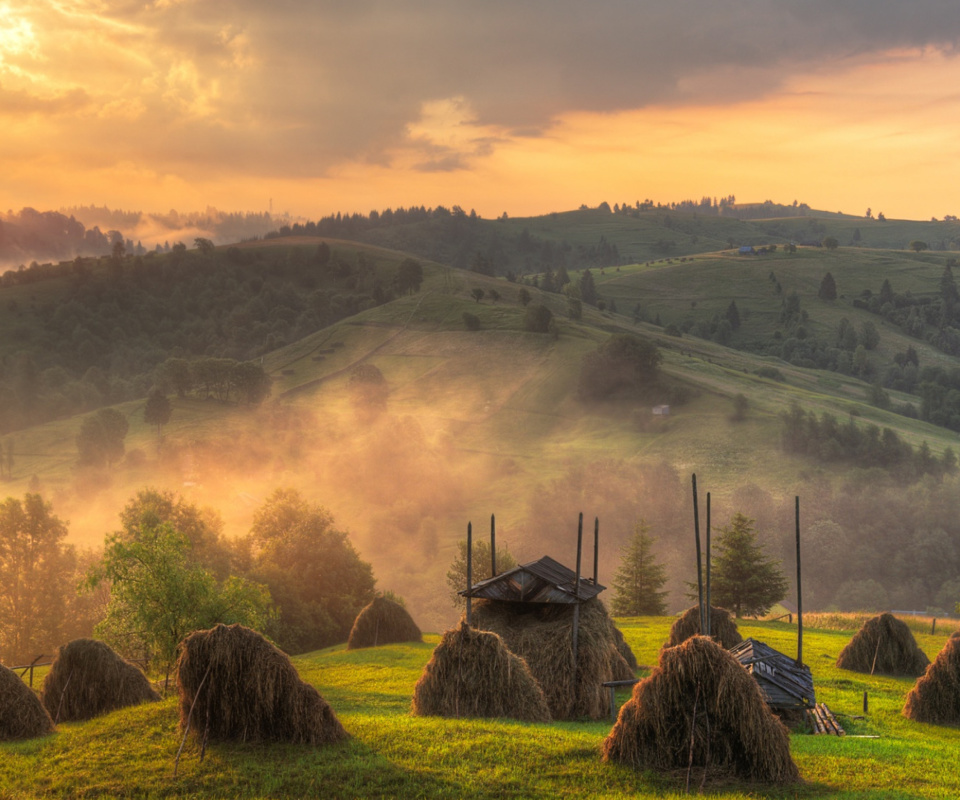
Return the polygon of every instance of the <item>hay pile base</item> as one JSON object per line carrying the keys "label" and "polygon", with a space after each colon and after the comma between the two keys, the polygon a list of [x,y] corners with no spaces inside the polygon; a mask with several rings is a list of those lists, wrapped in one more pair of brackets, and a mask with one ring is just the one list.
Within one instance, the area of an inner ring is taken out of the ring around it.
{"label": "hay pile base", "polygon": [[907,696],[903,712],[905,716],[915,721],[935,724],[956,726],[960,725],[960,636],[954,633],[924,674],[916,683]]}
{"label": "hay pile base", "polygon": [[302,681],[288,656],[257,632],[243,626],[218,624],[213,629],[192,632],[182,643],[176,667],[176,680],[179,694],[180,728],[185,731],[190,717],[190,728],[197,736],[214,741],[262,742],[269,741],[316,745],[340,741],[348,736],[331,708],[316,689]]}
{"label": "hay pile base", "polygon": [[405,608],[393,601],[379,596],[361,610],[355,621],[348,638],[347,649],[356,649],[401,642],[422,642],[422,633]]}
{"label": "hay pile base", "polygon": [[635,655],[624,637],[622,632],[613,623],[612,628],[616,648],[631,674],[627,677],[635,677],[635,673],[639,666]]}
{"label": "hay pile base", "polygon": [[[726,609],[711,606],[710,628],[711,632],[711,638],[718,642],[723,648],[728,650],[743,641],[734,619]],[[680,616],[671,627],[669,639],[664,647],[674,647],[692,637],[701,635],[699,607],[691,607]]]}
{"label": "hay pile base", "polygon": [[498,633],[509,649],[525,660],[532,674],[542,688],[553,718],[557,720],[568,720],[584,718],[601,719],[609,713],[609,694],[601,685],[605,681],[629,679],[635,677],[618,649],[614,634],[615,626],[600,600],[593,598],[580,605],[577,669],[573,664],[572,637],[574,606],[565,604],[510,603],[482,600],[473,602],[473,622],[477,628]]}
{"label": "hay pile base", "polygon": [[28,739],[48,734],[54,731],[53,722],[38,697],[14,671],[0,665],[0,741],[10,741]]}
{"label": "hay pile base", "polygon": [[140,669],[122,658],[105,643],[90,639],[78,639],[60,647],[42,686],[42,702],[55,722],[87,720],[114,710],[150,701],[158,701],[160,697]]}
{"label": "hay pile base", "polygon": [[548,722],[551,718],[543,692],[531,674],[525,661],[511,652],[497,634],[472,628],[462,621],[458,627],[445,633],[416,684],[411,713],[422,716],[508,718],[525,721]]}
{"label": "hay pile base", "polygon": [[602,745],[603,760],[617,762],[636,768],[675,773],[689,769],[693,741],[692,762],[698,784],[705,777],[716,779],[730,778],[781,785],[799,781],[799,772],[791,757],[788,731],[769,710],[755,681],[732,656],[710,638],[695,636],[676,647],[662,649],[659,663],[651,675],[636,685],[631,698],[621,709],[617,722]]}
{"label": "hay pile base", "polygon": [[840,668],[863,673],[871,673],[901,676],[917,677],[923,674],[930,662],[926,655],[920,650],[908,626],[889,613],[884,613],[866,621],[859,631],[840,653],[835,666]]}

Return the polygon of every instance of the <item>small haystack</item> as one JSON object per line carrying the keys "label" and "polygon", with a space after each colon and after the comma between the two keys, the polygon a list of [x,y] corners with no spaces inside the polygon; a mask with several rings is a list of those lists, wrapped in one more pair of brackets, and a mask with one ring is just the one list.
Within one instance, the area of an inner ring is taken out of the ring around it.
{"label": "small haystack", "polygon": [[948,640],[934,661],[916,683],[907,696],[903,712],[905,716],[915,721],[941,725],[960,726],[960,635],[954,633]]}
{"label": "small haystack", "polygon": [[535,722],[550,722],[551,716],[543,692],[523,659],[512,653],[497,634],[472,628],[462,621],[458,627],[445,633],[416,684],[412,706],[412,714],[422,716],[506,718]]}
{"label": "small haystack", "polygon": [[629,679],[635,677],[618,649],[614,633],[615,625],[600,600],[593,598],[580,605],[577,670],[573,668],[572,634],[575,605],[554,603],[514,603],[483,600],[473,602],[473,623],[478,629],[493,631],[501,637],[509,649],[526,661],[532,674],[542,688],[553,718],[559,720],[584,718],[601,719],[609,713],[609,695],[601,684],[608,681]]}
{"label": "small haystack", "polygon": [[87,720],[114,710],[148,701],[158,701],[160,697],[140,669],[122,658],[104,642],[81,638],[60,647],[48,673],[43,681],[41,695],[43,703],[54,722]]}
{"label": "small haystack", "polygon": [[348,736],[331,708],[315,688],[302,681],[288,656],[255,631],[238,624],[228,625],[218,624],[213,629],[196,631],[181,642],[176,668],[181,730],[189,728],[211,741],[265,742],[272,741],[316,745],[340,741]]}
{"label": "small haystack", "polygon": [[422,642],[421,631],[404,607],[393,601],[383,597],[377,597],[359,613],[350,632],[347,645],[348,650],[402,642]]}
{"label": "small haystack", "polygon": [[[718,642],[723,648],[728,650],[743,641],[734,619],[726,609],[711,606],[711,615],[710,624],[711,638]],[[675,647],[690,638],[701,634],[700,625],[700,615],[698,607],[691,607],[686,611],[675,621],[670,630],[670,638],[664,647]]]}
{"label": "small haystack", "polygon": [[[639,666],[635,655],[624,637],[622,632],[613,624],[613,632],[616,649],[622,657],[627,667],[631,673],[635,673]],[[635,677],[631,675],[627,677]]]}
{"label": "small haystack", "polygon": [[883,613],[866,621],[858,632],[840,653],[836,662],[837,667],[862,673],[917,677],[923,674],[930,662],[928,658],[919,648],[908,626],[890,613]]}
{"label": "small haystack", "polygon": [[0,741],[10,741],[34,738],[51,733],[54,729],[52,720],[38,697],[23,681],[16,673],[4,666],[0,665]]}
{"label": "small haystack", "polygon": [[799,772],[791,757],[787,729],[769,710],[757,685],[736,659],[710,638],[695,635],[676,647],[662,649],[658,665],[650,676],[636,685],[631,698],[621,709],[617,722],[602,746],[603,760],[618,762],[639,769],[650,769],[674,773],[687,770],[692,762],[697,782],[707,775],[713,778],[735,777],[739,779],[781,785],[799,781]]}

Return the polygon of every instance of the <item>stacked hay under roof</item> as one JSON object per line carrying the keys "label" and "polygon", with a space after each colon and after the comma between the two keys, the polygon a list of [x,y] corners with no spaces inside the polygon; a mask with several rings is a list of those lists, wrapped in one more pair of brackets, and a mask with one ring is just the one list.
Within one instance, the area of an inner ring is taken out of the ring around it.
{"label": "stacked hay under roof", "polygon": [[722,778],[733,776],[738,779],[781,785],[799,781],[799,772],[790,755],[788,731],[770,711],[755,681],[731,655],[710,638],[696,636],[675,647],[662,649],[659,663],[651,675],[636,685],[631,698],[621,709],[617,722],[602,746],[603,760],[617,762],[639,769],[650,769],[671,773],[687,769],[691,762],[699,780],[703,777]]}
{"label": "stacked hay under roof", "polygon": [[45,735],[53,732],[54,728],[52,720],[38,697],[14,671],[0,665],[0,741],[11,741],[28,739]]}
{"label": "stacked hay under roof", "polygon": [[862,673],[917,677],[923,674],[930,662],[928,658],[919,648],[908,626],[890,613],[883,613],[866,621],[858,632],[840,653],[836,662],[837,667]]}
{"label": "stacked hay under roof", "polygon": [[601,684],[606,681],[633,678],[633,674],[617,647],[613,623],[600,600],[593,598],[580,605],[577,670],[573,668],[572,634],[574,606],[566,604],[511,603],[482,600],[473,602],[473,623],[479,629],[498,633],[509,649],[525,660],[532,674],[542,688],[553,718],[559,720],[586,718],[599,719],[609,714],[609,696]]}
{"label": "stacked hay under roof", "polygon": [[288,656],[255,631],[238,624],[228,625],[218,624],[213,629],[192,632],[182,643],[176,669],[181,729],[186,730],[190,721],[191,729],[211,741],[263,742],[268,741],[315,745],[337,742],[348,737],[332,709],[315,688],[302,681]]}
{"label": "stacked hay under roof", "polygon": [[635,655],[620,630],[611,620],[612,629],[616,648],[631,674],[627,677],[635,677],[633,673],[638,669],[638,663]]}
{"label": "stacked hay under roof", "polygon": [[941,725],[960,726],[960,635],[954,633],[948,640],[934,661],[916,683],[907,696],[903,712],[905,716],[915,721]]}
{"label": "stacked hay under roof", "polygon": [[[729,649],[743,641],[734,619],[726,609],[711,606],[710,626],[711,638],[718,642],[724,649]],[[699,607],[695,606],[685,611],[674,623],[671,628],[669,639],[665,646],[670,647],[677,646],[691,637],[701,635]]]}
{"label": "stacked hay under roof", "polygon": [[540,686],[531,674],[525,661],[511,652],[497,634],[472,628],[462,621],[458,627],[445,633],[416,684],[412,706],[413,714],[422,716],[506,718],[536,722],[548,722],[552,718]]}
{"label": "stacked hay under roof", "polygon": [[359,613],[350,632],[347,645],[348,650],[402,642],[422,642],[422,634],[419,628],[403,606],[386,598],[377,597]]}
{"label": "stacked hay under roof", "polygon": [[90,639],[80,638],[60,647],[48,673],[43,681],[41,695],[44,706],[55,722],[87,720],[114,710],[148,701],[158,701],[160,697],[140,669],[122,658],[105,643]]}

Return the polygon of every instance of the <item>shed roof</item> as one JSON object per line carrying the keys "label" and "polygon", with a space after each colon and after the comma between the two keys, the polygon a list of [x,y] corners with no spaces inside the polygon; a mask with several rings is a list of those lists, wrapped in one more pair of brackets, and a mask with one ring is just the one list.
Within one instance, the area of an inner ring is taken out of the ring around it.
{"label": "shed roof", "polygon": [[757,682],[767,704],[773,708],[795,708],[812,707],[816,704],[812,673],[807,665],[797,666],[795,659],[778,652],[764,643],[748,637],[729,651],[747,670]]}
{"label": "shed roof", "polygon": [[460,596],[513,602],[577,604],[593,598],[606,588],[589,578],[580,577],[579,596],[576,591],[576,573],[548,556],[540,559],[515,567],[496,576],[477,583],[470,588],[459,592]]}

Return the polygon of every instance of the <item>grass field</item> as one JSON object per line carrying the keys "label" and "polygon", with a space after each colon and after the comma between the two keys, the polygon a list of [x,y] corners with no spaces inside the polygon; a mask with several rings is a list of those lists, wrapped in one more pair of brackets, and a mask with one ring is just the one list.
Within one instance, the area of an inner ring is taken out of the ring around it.
{"label": "grass field", "polygon": [[[86,722],[63,724],[53,736],[24,743],[0,745],[0,798],[187,797],[206,798],[395,797],[674,797],[683,794],[682,776],[663,776],[600,763],[600,745],[610,728],[610,722],[525,724],[502,720],[460,720],[411,717],[409,711],[413,687],[438,638],[429,634],[424,644],[391,646],[347,653],[342,646],[294,658],[303,679],[317,687],[333,707],[352,738],[344,744],[318,749],[284,745],[211,745],[202,764],[195,743],[187,744],[175,779],[172,770],[179,742],[175,697]],[[720,798],[954,798],[960,795],[960,774],[956,769],[960,730],[913,723],[899,714],[912,681],[841,671],[832,664],[855,630],[804,629],[804,659],[813,669],[818,699],[837,713],[849,736],[841,738],[792,733],[791,750],[804,784],[784,790],[747,785],[707,783],[709,796]],[[618,620],[641,665],[654,665],[672,621],[669,617]],[[743,622],[741,633],[761,640],[790,655],[795,654],[796,628],[785,623]],[[932,659],[947,638],[945,632],[917,634],[918,643]],[[869,713],[862,714],[863,692],[869,695]]]}

